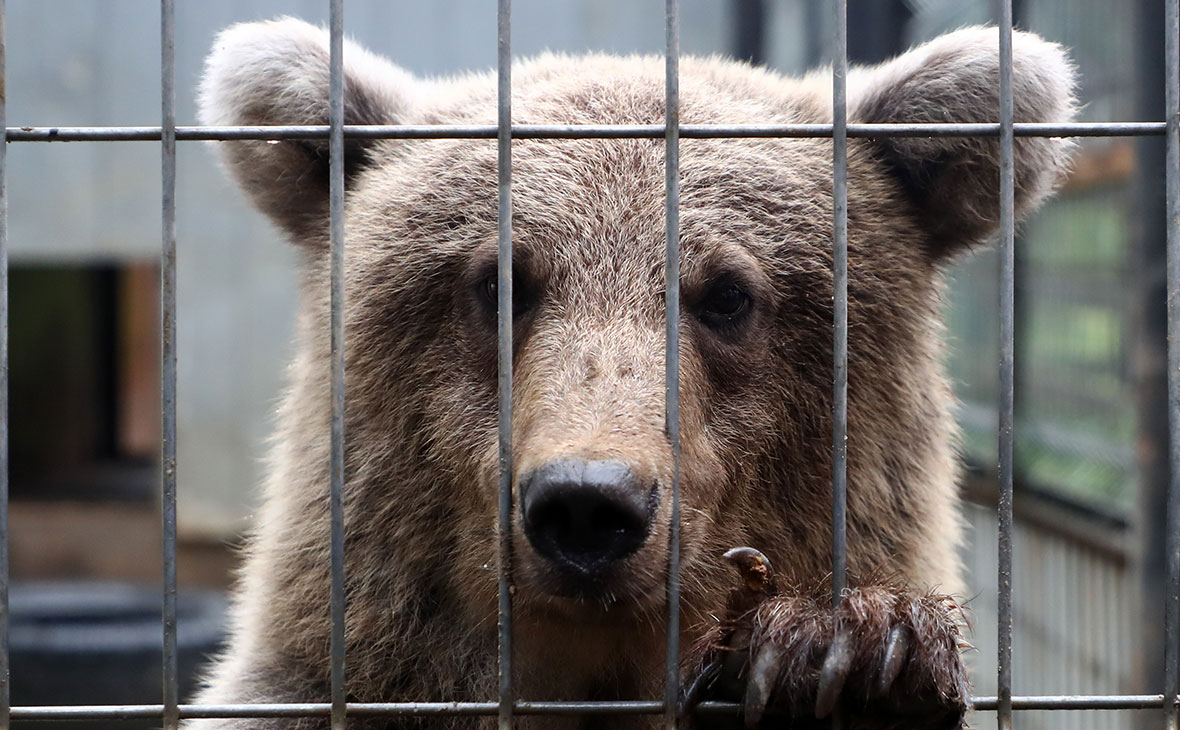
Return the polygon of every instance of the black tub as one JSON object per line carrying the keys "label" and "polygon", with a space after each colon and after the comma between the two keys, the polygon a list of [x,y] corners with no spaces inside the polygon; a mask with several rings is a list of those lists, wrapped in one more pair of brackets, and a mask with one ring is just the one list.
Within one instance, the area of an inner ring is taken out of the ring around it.
{"label": "black tub", "polygon": [[[162,702],[162,591],[157,587],[106,582],[15,583],[10,589],[11,700],[13,705],[154,704]],[[178,658],[182,702],[189,697],[196,685],[199,666],[218,649],[224,633],[225,599],[219,592],[182,590],[178,595]],[[22,727],[46,730],[161,727],[159,719],[134,721],[42,722],[21,723]]]}

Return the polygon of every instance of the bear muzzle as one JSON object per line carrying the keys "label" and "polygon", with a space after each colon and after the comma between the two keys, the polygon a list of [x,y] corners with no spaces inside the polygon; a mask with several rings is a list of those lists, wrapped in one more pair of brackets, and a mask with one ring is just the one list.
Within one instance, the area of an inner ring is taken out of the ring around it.
{"label": "bear muzzle", "polygon": [[520,500],[523,531],[536,553],[564,578],[563,583],[584,583],[585,587],[592,587],[619,561],[641,549],[651,532],[657,505],[657,486],[643,484],[632,469],[625,464],[615,461],[562,458],[547,463],[526,474],[520,484]]}

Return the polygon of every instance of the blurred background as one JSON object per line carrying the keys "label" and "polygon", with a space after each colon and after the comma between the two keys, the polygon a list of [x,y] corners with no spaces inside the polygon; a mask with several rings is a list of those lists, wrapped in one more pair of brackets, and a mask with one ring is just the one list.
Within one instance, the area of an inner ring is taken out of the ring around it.
{"label": "blurred background", "polygon": [[[158,703],[160,540],[158,495],[160,163],[158,143],[10,144],[11,388],[13,703]],[[1065,191],[1017,233],[1017,403],[1014,690],[1016,694],[1117,694],[1161,691],[1163,487],[1168,476],[1164,373],[1163,139],[1086,139]],[[263,455],[291,346],[296,281],[291,250],[223,177],[205,144],[178,144],[179,490],[182,669],[187,672],[216,645],[237,545],[253,508]],[[158,125],[160,115],[158,6],[139,0],[9,0],[7,9],[8,119],[10,125]],[[995,692],[997,261],[986,250],[960,263],[948,277],[949,366],[960,398],[968,543],[976,694]],[[1084,121],[1162,120],[1163,1],[1015,0],[1016,23],[1068,46],[1080,71]],[[495,66],[495,3],[484,0],[348,0],[345,32],[417,74],[436,75]],[[682,0],[682,52],[732,55],[793,73],[825,62],[830,10],[825,0]],[[662,53],[664,4],[655,0],[515,0],[513,40],[517,55],[553,50]],[[873,63],[950,29],[995,21],[989,0],[850,0],[850,57]],[[178,4],[176,51],[178,124],[196,124],[194,98],[202,61],[217,31],[234,22],[288,14],[324,23],[327,4],[318,0],[208,0]],[[1024,727],[1130,727],[1155,723],[1127,712],[1023,712],[1017,718]],[[978,713],[975,727],[993,726],[993,713]]]}

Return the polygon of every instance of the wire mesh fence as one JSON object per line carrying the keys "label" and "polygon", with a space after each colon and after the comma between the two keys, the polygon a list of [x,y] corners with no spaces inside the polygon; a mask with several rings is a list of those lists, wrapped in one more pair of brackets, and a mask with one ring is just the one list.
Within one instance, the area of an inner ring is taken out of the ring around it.
{"label": "wire mesh fence", "polygon": [[[994,711],[999,728],[1010,728],[1016,710],[1159,709],[1166,727],[1177,730],[1180,672],[1180,445],[1172,435],[1167,546],[1160,546],[1167,561],[1165,648],[1166,663],[1161,695],[1013,695],[1013,544],[1012,506],[1015,399],[1015,242],[1013,152],[1017,137],[1097,137],[1164,136],[1167,144],[1167,199],[1170,423],[1175,435],[1180,425],[1180,274],[1180,2],[1168,0],[1165,24],[1166,120],[1141,122],[1015,123],[1013,118],[1011,1],[1000,2],[1000,121],[994,124],[849,124],[847,105],[847,7],[843,0],[832,1],[833,123],[788,125],[680,125],[679,120],[679,33],[677,0],[666,0],[665,123],[656,125],[515,125],[511,116],[511,0],[498,1],[498,112],[496,125],[349,126],[344,123],[343,82],[344,1],[330,0],[330,123],[326,126],[248,127],[178,127],[175,112],[175,1],[161,0],[161,124],[157,127],[6,127],[4,97],[0,104],[0,322],[7,322],[7,143],[67,141],[159,141],[162,165],[161,306],[163,432],[161,462],[164,585],[163,600],[164,692],[160,705],[11,707],[8,699],[7,602],[7,416],[0,421],[0,696],[0,727],[12,720],[158,718],[170,729],[186,718],[323,717],[342,729],[348,717],[475,715],[498,717],[501,728],[510,728],[515,715],[662,714],[669,727],[675,726],[679,685],[679,179],[679,140],[687,138],[814,138],[833,140],[833,262],[835,289],[833,388],[833,601],[838,602],[843,591],[847,547],[844,541],[847,409],[847,151],[849,138],[964,136],[998,137],[1001,149],[998,332],[999,352],[997,397],[999,486],[996,553],[997,671],[995,695],[972,698],[976,710]],[[666,429],[673,456],[673,518],[669,540],[666,689],[664,699],[604,702],[530,702],[517,700],[512,680],[512,603],[508,572],[512,510],[512,141],[534,139],[616,139],[663,139],[665,152]],[[176,649],[176,317],[176,146],[178,141],[325,139],[330,142],[331,440],[331,687],[330,702],[217,706],[180,704]],[[344,140],[355,139],[496,139],[499,153],[498,292],[500,574],[499,579],[499,697],[485,702],[348,702],[345,677],[344,474],[345,337],[343,313],[344,199]],[[0,410],[7,414],[7,338],[0,338]],[[704,713],[737,713],[737,705],[706,701],[698,710]],[[0,1],[0,81],[4,70],[3,20],[5,5]]]}

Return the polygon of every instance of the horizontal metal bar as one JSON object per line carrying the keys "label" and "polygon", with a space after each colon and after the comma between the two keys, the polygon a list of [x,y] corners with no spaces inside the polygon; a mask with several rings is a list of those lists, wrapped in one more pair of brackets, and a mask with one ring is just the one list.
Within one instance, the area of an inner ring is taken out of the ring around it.
{"label": "horizontal metal bar", "polygon": [[[18,706],[12,708],[12,719],[20,721],[154,719],[162,718],[164,705],[94,705]],[[1156,709],[1164,707],[1164,695],[1061,695],[1012,697],[1013,710],[1121,710]],[[325,703],[293,703],[214,705],[179,705],[180,719],[270,718],[330,717],[332,704]],[[351,716],[422,716],[441,715],[496,716],[500,708],[500,702],[385,702],[381,703],[347,703],[347,713]],[[514,704],[514,714],[559,716],[582,715],[657,715],[663,712],[665,703],[653,701],[567,702],[541,702],[519,701]],[[733,714],[740,711],[737,703],[706,702],[698,705],[696,712],[704,714]],[[972,699],[974,709],[982,711],[994,711],[998,704],[996,696],[980,696]],[[1180,697],[1173,703],[1180,705]]]}
{"label": "horizontal metal bar", "polygon": [[[1164,704],[1164,695],[1082,695],[1012,696],[1012,710],[1128,710],[1162,708]],[[994,696],[973,697],[972,703],[975,710],[984,711],[995,711],[998,706],[998,698]],[[1180,698],[1176,698],[1173,704],[1180,704]]]}
{"label": "horizontal metal bar", "polygon": [[[212,705],[179,705],[180,719],[271,718],[330,717],[332,704],[326,703],[291,703]],[[164,710],[164,705],[90,705],[64,706],[26,706],[13,708],[12,719],[26,721],[49,720],[98,720],[160,718]],[[500,702],[390,702],[386,703],[347,703],[346,711],[349,716],[420,716],[441,715],[496,716],[500,708]],[[662,713],[664,706],[662,702],[645,701],[595,702],[518,702],[514,705],[514,713],[538,715],[619,715],[624,714],[647,715]],[[725,705],[724,711],[737,711],[737,705]]]}
{"label": "horizontal metal bar", "polygon": [[[153,126],[103,127],[44,127],[22,126],[7,128],[7,140],[12,142],[141,141],[160,141],[162,128]],[[325,125],[300,126],[177,126],[175,139],[184,141],[328,139],[329,127]],[[346,139],[497,139],[497,125],[345,125],[344,131]],[[1013,130],[1016,137],[1111,137],[1164,135],[1166,122],[1120,122],[1078,123],[1016,123]],[[517,139],[606,139],[621,138],[664,139],[665,125],[593,125],[512,125],[511,136]],[[911,137],[999,137],[1000,125],[990,123],[850,124],[846,125],[848,136],[856,138]],[[680,138],[831,138],[833,133],[831,124],[756,125],[752,124],[700,125],[680,125]]]}

